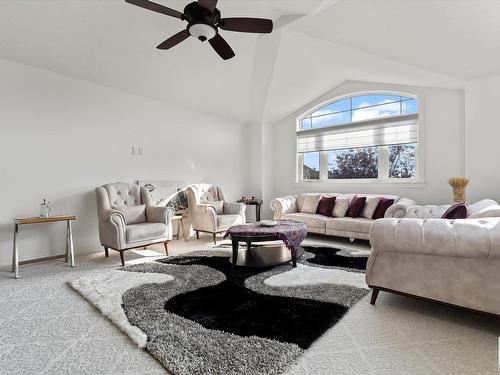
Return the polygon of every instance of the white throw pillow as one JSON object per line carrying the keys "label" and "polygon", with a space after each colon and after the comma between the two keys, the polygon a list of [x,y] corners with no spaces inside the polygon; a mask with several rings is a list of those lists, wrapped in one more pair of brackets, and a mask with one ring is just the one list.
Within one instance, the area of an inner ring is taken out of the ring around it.
{"label": "white throw pillow", "polygon": [[303,202],[301,212],[304,213],[308,213],[315,214],[318,206],[321,195],[319,194],[312,194],[310,195],[306,195]]}
{"label": "white throw pillow", "polygon": [[345,217],[345,215],[349,207],[351,199],[349,198],[341,198],[337,197],[335,203],[332,214],[333,217]]}
{"label": "white throw pillow", "polygon": [[500,217],[500,206],[498,205],[492,205],[481,210],[468,215],[467,218],[470,219],[486,218],[495,217]]}
{"label": "white throw pillow", "polygon": [[380,198],[376,197],[372,198],[367,198],[364,206],[361,212],[360,216],[371,220],[377,208],[380,201]]}
{"label": "white throw pillow", "polygon": [[211,201],[209,204],[214,207],[218,215],[219,214],[223,214],[223,201]]}
{"label": "white throw pillow", "polygon": [[487,208],[493,206],[498,206],[497,202],[491,199],[483,199],[479,201],[472,204],[469,204],[468,209],[468,218],[472,218],[475,214],[477,214],[481,212]]}

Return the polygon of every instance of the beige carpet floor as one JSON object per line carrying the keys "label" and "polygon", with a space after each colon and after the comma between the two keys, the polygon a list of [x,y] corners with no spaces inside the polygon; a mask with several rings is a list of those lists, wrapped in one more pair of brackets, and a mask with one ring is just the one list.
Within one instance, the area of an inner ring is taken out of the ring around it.
{"label": "beige carpet floor", "polygon": [[[166,370],[146,352],[136,347],[131,340],[67,285],[67,281],[106,269],[119,267],[119,254],[113,251],[108,259],[101,253],[77,258],[77,267],[69,268],[60,259],[21,266],[22,279],[14,280],[6,268],[0,269],[0,374],[165,374]],[[288,369],[290,374],[500,374],[498,366],[498,338],[500,334],[500,320],[453,308],[385,293],[381,293],[376,306],[370,306],[368,295],[351,309],[344,319],[317,341],[299,361]],[[177,255],[193,250],[208,249],[212,247],[208,236],[191,242],[173,241],[170,246],[172,254]],[[127,252],[128,264],[153,260],[163,256],[161,247],[153,247],[145,251]],[[361,251],[368,251],[367,243],[350,244],[344,240],[332,240],[339,246],[355,247]],[[312,238],[307,241],[322,242],[323,238]]]}

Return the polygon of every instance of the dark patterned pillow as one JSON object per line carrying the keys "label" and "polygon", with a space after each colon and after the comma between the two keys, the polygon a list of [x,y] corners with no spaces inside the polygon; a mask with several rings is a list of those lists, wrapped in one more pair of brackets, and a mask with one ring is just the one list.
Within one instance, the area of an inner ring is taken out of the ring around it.
{"label": "dark patterned pillow", "polygon": [[362,197],[354,196],[346,213],[346,217],[356,218],[359,217],[362,210],[364,206],[366,201],[366,197]]}
{"label": "dark patterned pillow", "polygon": [[441,218],[444,219],[465,219],[467,216],[467,207],[466,203],[457,203],[459,204],[455,204],[448,208]]}
{"label": "dark patterned pillow", "polygon": [[335,204],[336,197],[330,197],[322,196],[320,199],[316,213],[326,216],[330,217],[332,216],[332,212]]}
{"label": "dark patterned pillow", "polygon": [[394,199],[382,198],[381,197],[378,205],[372,218],[373,219],[379,219],[384,218],[386,212],[388,208],[394,204]]}

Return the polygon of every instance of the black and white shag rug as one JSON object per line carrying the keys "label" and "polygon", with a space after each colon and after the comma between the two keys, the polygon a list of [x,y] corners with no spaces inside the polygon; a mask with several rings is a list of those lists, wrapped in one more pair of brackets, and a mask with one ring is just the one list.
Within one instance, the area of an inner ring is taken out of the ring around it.
{"label": "black and white shag rug", "polygon": [[139,345],[147,350],[173,374],[280,374],[317,339],[337,323],[356,302],[368,293],[364,279],[367,257],[348,250],[305,247],[306,252],[300,260],[297,268],[285,265],[264,269],[237,268],[236,274],[232,275],[228,252],[222,250],[193,252],[186,255],[165,258],[156,262],[139,264],[80,278],[71,282],[71,286],[119,327]]}

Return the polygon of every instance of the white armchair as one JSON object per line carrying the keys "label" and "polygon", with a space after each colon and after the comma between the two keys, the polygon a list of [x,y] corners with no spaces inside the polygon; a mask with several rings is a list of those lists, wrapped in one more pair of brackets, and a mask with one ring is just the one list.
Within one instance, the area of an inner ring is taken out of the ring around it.
{"label": "white armchair", "polygon": [[118,182],[95,188],[97,201],[100,242],[104,249],[106,257],[109,256],[108,248],[119,251],[122,265],[124,265],[124,251],[158,243],[163,243],[168,256],[168,242],[171,237],[171,219],[175,213],[171,207],[161,207],[153,205],[150,193],[147,189],[138,185],[122,182]]}
{"label": "white armchair", "polygon": [[198,239],[199,237],[199,232],[211,233],[216,244],[216,234],[223,232],[233,225],[243,224],[246,222],[245,213],[246,206],[242,203],[233,203],[227,202],[224,193],[219,187],[208,184],[193,184],[186,189],[190,216]]}

